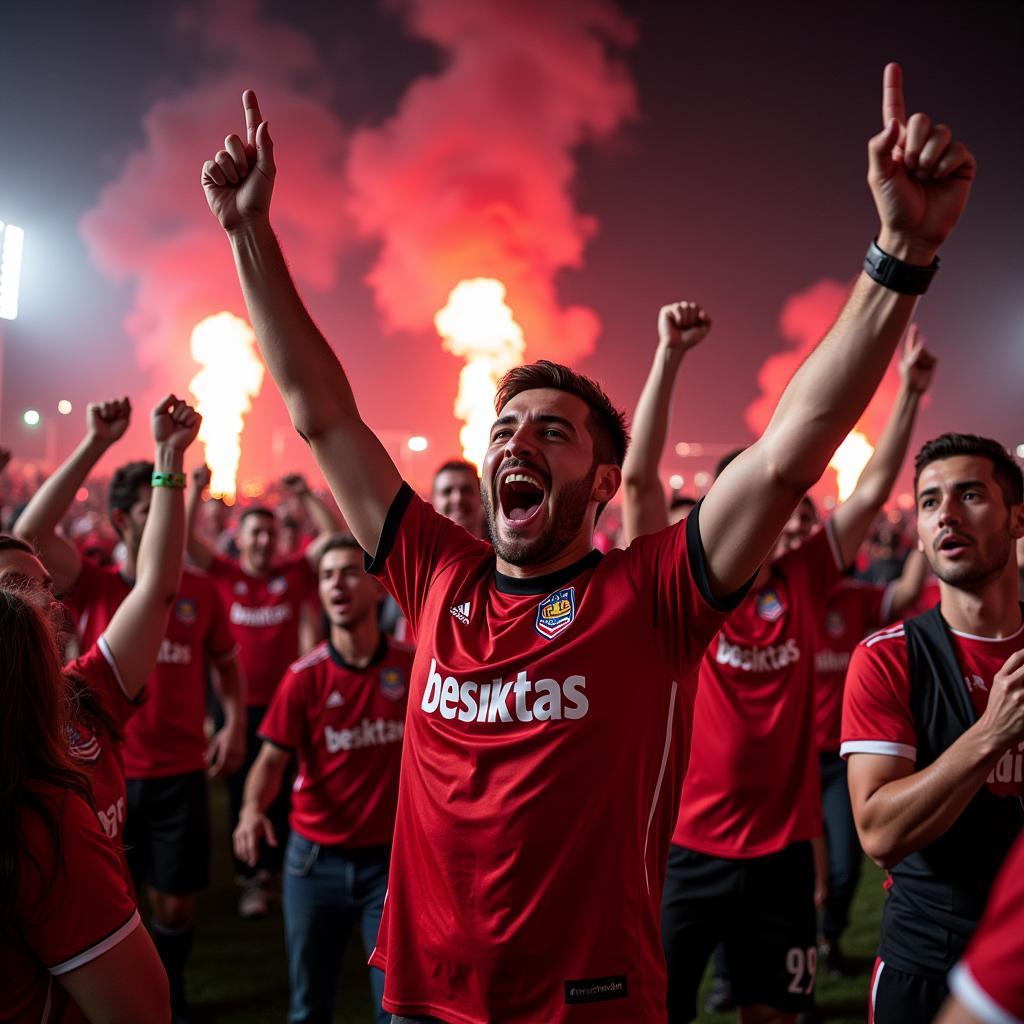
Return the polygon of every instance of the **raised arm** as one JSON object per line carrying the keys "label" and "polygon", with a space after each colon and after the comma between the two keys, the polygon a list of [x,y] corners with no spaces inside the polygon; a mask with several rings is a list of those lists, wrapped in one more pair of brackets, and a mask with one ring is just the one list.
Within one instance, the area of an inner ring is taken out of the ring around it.
{"label": "raised arm", "polygon": [[637,405],[632,425],[632,442],[623,467],[623,526],[627,545],[638,536],[665,528],[668,524],[667,508],[658,470],[669,423],[672,396],[678,370],[687,352],[705,338],[711,327],[710,319],[698,304],[690,302],[678,302],[661,308],[658,319],[658,344],[650,371]]}
{"label": "raised arm", "polygon": [[[700,513],[700,528],[712,590],[721,597],[742,585],[762,562],[797,501],[825,470],[827,463],[866,406],[912,316],[917,297],[877,282],[877,276],[910,290],[921,285],[887,278],[883,270],[861,273],[836,323],[798,370],[783,393],[764,435],[724,470],[705,499]],[[881,222],[876,245],[885,253],[909,267],[896,266],[904,280],[921,276],[913,271],[931,267],[938,249],[954,227],[964,207],[974,175],[974,159],[962,143],[953,142],[949,128],[917,113],[905,121],[901,73],[897,64],[886,66],[883,83],[883,130],[868,142],[868,181]]]}
{"label": "raised arm", "polygon": [[211,472],[207,465],[202,464],[191,471],[192,488],[186,498],[186,552],[190,561],[203,571],[209,571],[215,555],[213,550],[198,533],[198,514],[203,502],[202,491],[210,484]]}
{"label": "raised arm", "polygon": [[899,364],[901,384],[897,399],[878,444],[862,473],[852,494],[833,514],[832,525],[845,564],[851,564],[876,518],[889,497],[905,457],[921,400],[931,384],[936,358],[928,350],[916,324],[911,324]]}
{"label": "raised arm", "polygon": [[153,493],[138,555],[135,584],[112,617],[103,637],[117,665],[123,686],[129,697],[133,697],[142,689],[153,669],[166,631],[170,610],[179,591],[184,547],[184,525],[183,468],[184,452],[197,435],[201,417],[186,403],[169,394],[153,411],[152,420],[155,447]]}
{"label": "raised arm", "polygon": [[892,582],[889,606],[889,620],[894,621],[901,618],[905,612],[916,604],[920,596],[929,568],[927,560],[923,553],[915,548],[906,557],[900,576]]}
{"label": "raised arm", "polygon": [[309,444],[352,532],[365,551],[375,551],[387,512],[400,486],[401,477],[382,444],[361,419],[349,381],[338,360],[308,314],[294,286],[268,218],[275,172],[272,140],[252,90],[243,93],[247,142],[232,134],[225,139],[225,148],[203,166],[202,181],[209,205],[229,237],[249,315],[265,361],[283,397],[294,427]]}
{"label": "raised arm", "polygon": [[292,494],[298,497],[316,529],[316,536],[306,549],[306,558],[314,568],[318,565],[321,548],[331,537],[343,529],[341,518],[309,486],[305,478],[300,474],[290,474],[282,479],[282,483]]}
{"label": "raised arm", "polygon": [[978,721],[926,768],[915,773],[913,761],[900,757],[857,752],[849,755],[848,778],[855,823],[864,851],[882,867],[890,868],[907,855],[935,841],[951,827],[982,786],[1005,752],[1024,739],[1024,650],[1012,654],[994,678],[987,708]]}
{"label": "raised arm", "polygon": [[58,532],[57,528],[92,469],[108,448],[123,436],[130,423],[131,405],[127,397],[119,400],[89,404],[87,411],[87,433],[73,453],[44,483],[31,499],[14,526],[15,535],[33,544],[54,581],[55,592],[61,596],[72,589],[81,571],[81,557],[76,547]]}

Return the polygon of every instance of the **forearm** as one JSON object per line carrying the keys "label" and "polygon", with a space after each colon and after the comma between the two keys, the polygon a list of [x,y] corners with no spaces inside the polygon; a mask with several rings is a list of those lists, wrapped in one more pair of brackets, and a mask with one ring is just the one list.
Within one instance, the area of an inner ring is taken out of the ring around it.
{"label": "forearm", "polygon": [[211,680],[213,688],[224,714],[225,727],[230,728],[242,725],[245,720],[245,688],[244,679],[237,658],[215,665]]}
{"label": "forearm", "polygon": [[340,414],[359,420],[359,414],[349,382],[337,358],[307,312],[295,288],[278,242],[268,221],[258,221],[229,232],[236,267],[251,321],[266,363],[283,396],[294,426],[307,439],[316,435]]}
{"label": "forearm", "polygon": [[286,759],[280,762],[266,758],[261,751],[245,779],[242,810],[251,809],[263,814],[278,795],[283,781]]}
{"label": "forearm", "polygon": [[[185,519],[184,498],[181,488],[158,486],[153,488],[150,508],[139,550],[135,585],[158,600],[170,603],[180,588],[185,534]],[[158,444],[154,456],[154,471],[161,473],[182,473],[184,452]]]}
{"label": "forearm", "polygon": [[679,368],[683,360],[683,352],[659,346],[637,405],[632,424],[632,442],[623,466],[623,482],[625,487],[634,486],[660,485],[658,469],[667,434],[672,397]]}
{"label": "forearm", "polygon": [[316,494],[311,490],[307,490],[302,496],[303,505],[314,525],[318,536],[335,533],[341,530],[342,524],[339,516]]}
{"label": "forearm", "polygon": [[994,748],[976,726],[965,733],[927,768],[901,779],[883,784],[867,799],[857,815],[857,828],[865,851],[878,863],[889,868],[911,853],[935,841],[951,827],[978,792],[998,760],[1001,751]]}
{"label": "forearm", "polygon": [[209,570],[215,556],[215,552],[199,535],[197,531],[199,509],[202,504],[202,488],[194,485],[188,494],[186,503],[185,542],[187,555],[194,565],[205,571]]}
{"label": "forearm", "polygon": [[899,619],[903,612],[915,604],[920,596],[929,568],[927,560],[922,552],[915,548],[908,553],[900,576],[892,585],[889,620]]}
{"label": "forearm", "polygon": [[71,505],[77,492],[109,445],[90,434],[83,439],[69,458],[52,473],[31,499],[17,521],[15,533],[20,537],[38,542],[55,533],[57,527]]}
{"label": "forearm", "polygon": [[920,404],[921,393],[902,384],[896,402],[874,452],[863,470],[854,493],[863,492],[865,502],[880,509],[888,499],[905,458]]}

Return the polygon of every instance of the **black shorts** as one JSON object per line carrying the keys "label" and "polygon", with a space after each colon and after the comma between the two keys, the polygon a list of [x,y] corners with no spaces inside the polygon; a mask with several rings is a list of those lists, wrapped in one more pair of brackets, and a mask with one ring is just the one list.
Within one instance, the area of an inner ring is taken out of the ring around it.
{"label": "black shorts", "polygon": [[932,1024],[950,991],[944,982],[905,972],[888,965],[876,958],[870,991],[869,1024]]}
{"label": "black shorts", "polygon": [[662,933],[668,969],[668,1021],[678,1024],[696,1019],[698,991],[711,953],[719,942],[724,942],[729,963],[734,997],[738,1005],[763,1005],[794,1013],[806,1012],[813,1004],[813,988],[817,963],[813,857],[810,842],[798,842],[774,854],[743,860],[716,857],[674,845],[670,849],[662,909]]}
{"label": "black shorts", "polygon": [[211,845],[207,781],[203,771],[149,779],[128,779],[125,842],[128,864],[137,885],[146,883],[159,892],[175,895],[187,895],[206,888],[209,882]]}

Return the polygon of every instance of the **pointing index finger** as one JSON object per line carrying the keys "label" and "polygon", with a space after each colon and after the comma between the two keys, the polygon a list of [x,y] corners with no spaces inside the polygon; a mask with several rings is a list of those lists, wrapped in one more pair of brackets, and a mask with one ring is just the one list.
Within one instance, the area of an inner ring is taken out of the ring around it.
{"label": "pointing index finger", "polygon": [[256,132],[259,125],[263,120],[255,92],[250,89],[243,91],[243,105],[245,113],[247,136],[247,144],[251,147],[255,147],[256,141]]}
{"label": "pointing index finger", "polygon": [[897,63],[893,62],[886,65],[883,75],[883,85],[882,114],[883,126],[887,125],[894,117],[901,126],[906,122],[903,89],[903,79],[901,66]]}

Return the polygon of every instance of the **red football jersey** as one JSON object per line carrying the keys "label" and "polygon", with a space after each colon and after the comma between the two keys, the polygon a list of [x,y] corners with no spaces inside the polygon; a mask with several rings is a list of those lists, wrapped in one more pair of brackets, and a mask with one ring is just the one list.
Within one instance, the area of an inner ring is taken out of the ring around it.
{"label": "red football jersey", "polygon": [[694,740],[672,843],[715,856],[745,859],[774,853],[794,842],[822,835],[819,773],[813,735],[813,662],[816,628],[827,596],[841,575],[841,556],[828,522],[798,547],[772,562],[769,582],[750,594],[722,628],[702,661],[694,720]]}
{"label": "red football jersey", "polygon": [[351,668],[326,641],[291,666],[277,690],[260,728],[260,737],[297,754],[298,768],[291,799],[290,827],[312,842],[360,848],[391,843],[396,811],[402,742],[413,651],[382,638],[380,649],[365,669]]}
{"label": "red football jersey", "polygon": [[[220,661],[232,658],[238,650],[228,625],[226,611],[216,587],[208,577],[186,566],[153,673],[147,683],[148,701],[125,729],[123,757],[126,776],[130,778],[153,778],[205,770],[206,739],[204,729],[206,705],[205,658]],[[84,559],[80,576],[65,602],[77,624],[83,646],[106,628],[117,609],[130,592],[132,586],[114,568],[106,569]]]}
{"label": "red football jersey", "polygon": [[597,551],[559,573],[524,581],[497,574],[493,549],[440,515],[403,485],[394,502],[371,570],[379,574],[404,611],[416,638],[388,898],[372,963],[386,971],[384,1007],[395,1014],[436,1016],[460,1024],[483,1024],[494,1019],[555,1022],[664,1021],[666,980],[659,930],[661,888],[686,755],[699,660],[728,611],[710,595],[696,511],[685,522],[602,557]]}
{"label": "red football jersey", "polygon": [[[126,790],[122,746],[108,735],[98,732],[87,723],[78,718],[69,725],[70,754],[89,772],[98,818],[105,832],[119,851],[126,806]],[[77,677],[97,699],[105,711],[122,730],[145,701],[145,690],[133,701],[126,694],[112,654],[101,636],[83,655],[68,664],[63,670],[65,675]]]}
{"label": "red football jersey", "polygon": [[297,554],[277,564],[265,578],[247,575],[237,561],[215,555],[209,571],[228,609],[231,629],[239,647],[240,660],[246,676],[247,703],[251,708],[268,706],[280,680],[299,653],[299,632],[301,608],[317,591],[316,574],[303,554]]}
{"label": "red football jersey", "polygon": [[[915,762],[917,753],[917,737],[910,704],[910,687],[906,641],[901,622],[864,640],[854,651],[847,678],[844,701],[841,754],[870,753],[902,757]],[[1002,639],[978,637],[952,630],[953,643],[971,701],[978,716],[984,712],[994,676],[1009,656],[1024,646],[1024,629],[1024,625],[1013,636]],[[987,783],[993,794],[1001,796],[1021,796],[1024,792],[1024,746],[1024,742],[1007,751],[988,777]]]}
{"label": "red football jersey", "polygon": [[843,687],[851,654],[858,642],[890,620],[892,588],[846,578],[835,587],[828,598],[823,617],[819,620],[814,663],[815,681],[815,733],[817,750],[837,752],[840,745]]}
{"label": "red football jersey", "polygon": [[983,918],[962,960],[951,972],[949,982],[951,990],[965,1007],[984,1024],[1024,1024],[1024,835],[1011,851],[998,877]]}
{"label": "red football jersey", "polygon": [[56,978],[87,964],[122,942],[141,922],[117,856],[85,801],[72,792],[40,785],[35,794],[44,801],[60,830],[62,858],[58,863],[53,838],[41,815],[23,806],[18,820],[17,875],[14,902],[14,932],[0,935],[0,1020],[52,1024],[85,1019]]}

